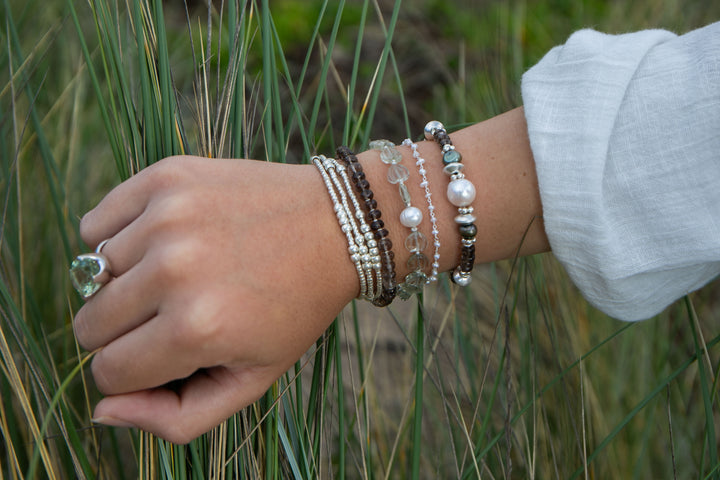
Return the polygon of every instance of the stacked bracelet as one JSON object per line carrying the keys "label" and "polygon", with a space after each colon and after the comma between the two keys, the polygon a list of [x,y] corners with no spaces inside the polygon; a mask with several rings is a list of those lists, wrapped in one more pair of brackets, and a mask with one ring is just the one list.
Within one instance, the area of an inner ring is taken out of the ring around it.
{"label": "stacked bracelet", "polygon": [[382,287],[380,295],[373,299],[372,303],[377,306],[387,306],[392,302],[397,292],[397,286],[395,269],[394,256],[388,230],[384,228],[384,223],[381,219],[381,212],[377,208],[377,204],[363,170],[357,158],[350,149],[344,146],[340,146],[336,149],[339,159],[347,168],[354,183],[355,189],[365,205],[365,212],[368,218],[370,228],[376,241],[379,255],[381,273],[380,278]]}
{"label": "stacked bracelet", "polygon": [[428,284],[437,280],[440,256],[439,251],[441,245],[439,239],[439,233],[436,216],[434,212],[435,208],[432,202],[432,196],[429,186],[429,182],[426,175],[426,170],[424,166],[426,160],[419,154],[417,144],[408,139],[404,139],[402,145],[411,147],[413,157],[415,158],[417,167],[422,179],[419,186],[424,189],[426,201],[432,229],[434,251],[432,267],[430,275],[427,279]]}
{"label": "stacked bracelet", "polygon": [[431,121],[424,128],[426,140],[434,140],[442,147],[444,171],[450,178],[447,192],[448,200],[457,207],[459,215],[455,217],[455,221],[458,225],[462,244],[460,262],[452,274],[452,281],[461,286],[468,286],[472,279],[471,274],[475,260],[475,245],[477,233],[475,222],[476,218],[473,214],[473,209],[471,205],[476,195],[475,187],[463,174],[462,156],[455,148],[443,124],[437,121]]}
{"label": "stacked bracelet", "polygon": [[389,166],[387,177],[389,182],[398,185],[400,196],[405,206],[400,215],[400,221],[402,225],[410,229],[410,233],[405,240],[404,244],[410,255],[407,264],[410,273],[405,277],[404,282],[398,285],[398,295],[401,299],[405,300],[418,293],[422,292],[423,287],[427,280],[427,275],[422,271],[428,266],[428,259],[423,252],[427,246],[427,239],[417,228],[422,221],[423,217],[421,210],[411,204],[411,196],[405,183],[409,178],[409,170],[401,164],[402,156],[393,143],[387,140],[376,140],[369,143],[370,148],[379,152],[381,161]]}
{"label": "stacked bracelet", "polygon": [[334,206],[334,210],[338,219],[341,229],[345,233],[348,243],[348,251],[357,271],[360,283],[360,297],[372,301],[381,294],[380,256],[373,235],[364,219],[364,214],[353,192],[343,167],[333,159],[328,159],[323,156],[315,156],[311,159],[320,172],[325,183]]}

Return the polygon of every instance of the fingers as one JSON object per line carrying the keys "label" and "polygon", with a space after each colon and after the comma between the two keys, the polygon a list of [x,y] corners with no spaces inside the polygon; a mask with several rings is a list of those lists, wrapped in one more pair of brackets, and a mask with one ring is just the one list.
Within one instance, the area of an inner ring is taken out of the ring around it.
{"label": "fingers", "polygon": [[173,168],[185,161],[182,157],[173,157],[161,161],[143,170],[131,178],[116,187],[92,210],[85,214],[80,223],[80,234],[84,241],[93,248],[103,240],[113,237],[125,227],[142,214],[152,197],[177,182],[179,177],[185,174],[182,168]]}
{"label": "fingers", "polygon": [[188,344],[187,339],[182,332],[187,330],[183,323],[161,313],[125,334],[115,339],[97,352],[92,361],[92,373],[98,388],[104,395],[112,395],[147,389],[188,377],[204,364],[201,353]]}
{"label": "fingers", "polygon": [[156,276],[152,270],[151,262],[142,262],[129,271],[111,281],[105,286],[77,312],[74,322],[75,335],[80,345],[87,350],[94,350],[129,332],[155,316],[159,307],[160,297],[153,281]]}
{"label": "fingers", "polygon": [[236,372],[219,367],[199,372],[186,381],[178,392],[169,389],[161,388],[108,397],[100,401],[96,407],[93,421],[115,426],[140,428],[174,443],[184,444],[209,430],[259,398],[267,389],[277,375],[261,370],[251,370]]}

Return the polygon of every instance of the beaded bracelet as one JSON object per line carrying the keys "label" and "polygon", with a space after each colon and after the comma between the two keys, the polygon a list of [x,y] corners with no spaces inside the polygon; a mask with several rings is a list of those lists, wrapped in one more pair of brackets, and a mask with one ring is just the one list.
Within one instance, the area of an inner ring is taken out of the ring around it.
{"label": "beaded bracelet", "polygon": [[413,157],[415,158],[417,167],[422,179],[419,186],[424,189],[426,201],[432,229],[434,251],[432,267],[430,275],[427,279],[427,285],[437,280],[438,276],[440,254],[439,251],[441,245],[439,239],[439,233],[436,216],[434,212],[435,208],[432,202],[432,196],[429,186],[429,182],[426,175],[426,169],[424,168],[425,160],[419,153],[417,144],[408,139],[404,139],[402,145],[411,147]]}
{"label": "beaded bracelet", "polygon": [[372,141],[369,144],[370,148],[379,152],[381,161],[389,166],[387,177],[389,182],[398,185],[400,196],[405,206],[400,215],[400,221],[402,225],[410,229],[410,233],[405,240],[404,244],[410,255],[407,264],[410,273],[405,277],[404,282],[398,285],[398,296],[405,301],[414,294],[421,293],[424,285],[427,280],[427,275],[422,271],[428,266],[428,259],[422,252],[427,246],[427,239],[417,228],[422,221],[423,217],[421,210],[411,204],[411,196],[405,183],[409,178],[409,170],[401,164],[402,156],[393,143],[385,139]]}
{"label": "beaded bracelet", "polygon": [[458,208],[459,215],[454,218],[459,227],[459,232],[462,238],[460,262],[453,272],[451,279],[455,283],[461,286],[466,286],[470,284],[472,279],[471,274],[475,260],[475,244],[477,235],[476,218],[473,214],[473,209],[471,205],[476,195],[475,187],[465,176],[463,172],[462,156],[455,148],[443,124],[437,121],[430,121],[424,128],[426,140],[434,140],[442,147],[444,171],[450,178],[447,190],[447,196],[449,201]]}
{"label": "beaded bracelet", "polygon": [[397,295],[397,287],[394,256],[388,230],[384,227],[384,223],[381,219],[382,214],[378,209],[376,200],[360,164],[357,158],[347,146],[339,146],[336,151],[340,161],[348,168],[358,194],[365,204],[365,212],[369,220],[369,225],[377,243],[381,266],[381,275],[382,291],[380,295],[371,302],[375,305],[382,307],[389,305]]}
{"label": "beaded bracelet", "polygon": [[[370,241],[374,242],[371,232],[364,220],[364,215],[350,187],[349,182],[341,182],[335,170],[341,171],[341,177],[345,168],[334,160],[321,155],[312,157],[313,162],[320,172],[334,206],[334,210],[341,228],[345,234],[348,242],[348,250],[351,260],[355,265],[360,283],[360,292],[358,296],[372,301],[381,291],[379,261],[379,255],[372,255],[369,248]],[[354,213],[347,199],[350,198],[355,208]],[[374,288],[374,272],[377,279],[377,289]],[[378,268],[374,268],[377,264]]]}

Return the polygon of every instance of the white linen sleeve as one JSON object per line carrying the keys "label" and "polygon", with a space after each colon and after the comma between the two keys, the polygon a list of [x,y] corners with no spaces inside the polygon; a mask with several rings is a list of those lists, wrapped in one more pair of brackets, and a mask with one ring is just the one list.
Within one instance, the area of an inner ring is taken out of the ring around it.
{"label": "white linen sleeve", "polygon": [[564,46],[556,47],[523,76],[522,93],[531,146],[536,164],[546,231],[553,251],[589,302],[613,317],[631,321],[652,317],[681,296],[696,290],[720,274],[720,22],[680,36],[659,29],[621,35],[608,35],[585,29],[572,35]]}

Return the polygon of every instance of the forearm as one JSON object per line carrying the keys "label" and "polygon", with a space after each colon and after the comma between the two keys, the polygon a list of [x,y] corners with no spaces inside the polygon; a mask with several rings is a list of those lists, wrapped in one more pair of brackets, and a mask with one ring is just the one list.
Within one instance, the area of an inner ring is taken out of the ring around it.
{"label": "forearm", "polygon": [[[482,263],[511,257],[518,253],[524,255],[548,251],[549,247],[542,220],[542,211],[534,163],[529,144],[523,109],[519,108],[450,134],[457,151],[462,154],[466,177],[476,186],[477,195],[473,203],[478,231],[476,247],[477,262]],[[458,209],[448,201],[446,194],[449,179],[442,171],[441,149],[436,143],[428,141],[418,142],[418,151],[424,159],[438,225],[440,244],[440,272],[447,271],[458,265],[460,248],[460,236],[454,218]],[[393,244],[398,279],[402,280],[409,270],[406,264],[409,254],[403,246],[409,229],[400,224],[399,217],[404,205],[400,199],[397,186],[389,183],[386,176],[388,167],[380,161],[378,152],[368,150],[358,155],[374,193]],[[420,187],[420,178],[410,147],[398,146],[403,158],[402,162],[410,171],[410,178],[407,183],[413,204],[423,211],[424,219],[418,228],[430,241],[425,253],[431,259],[432,241],[431,224],[428,218],[424,189]],[[347,270],[349,276],[355,275],[351,266]]]}

